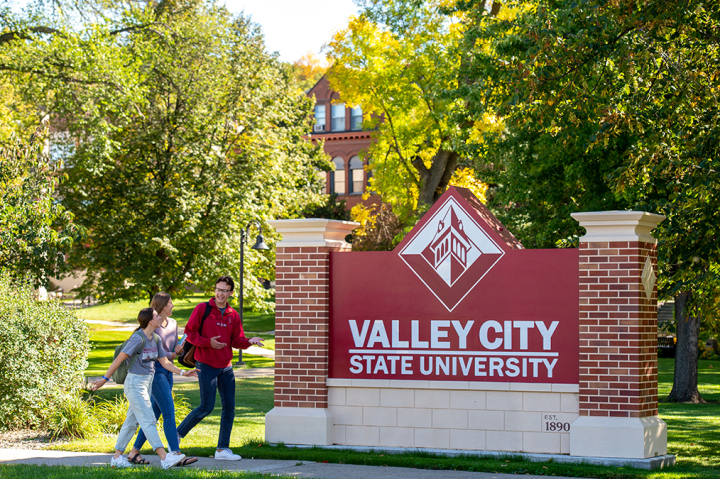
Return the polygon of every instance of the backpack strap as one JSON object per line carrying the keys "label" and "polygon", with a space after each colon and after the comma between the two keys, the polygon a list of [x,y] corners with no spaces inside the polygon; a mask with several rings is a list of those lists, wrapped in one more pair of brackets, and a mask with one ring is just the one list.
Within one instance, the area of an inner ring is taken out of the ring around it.
{"label": "backpack strap", "polygon": [[146,336],[142,330],[140,330],[141,335],[142,339],[142,346],[138,352],[134,355],[128,367],[128,372],[130,371],[135,362],[142,352],[145,346],[146,342]]}
{"label": "backpack strap", "polygon": [[212,309],[212,308],[209,302],[205,302],[205,309],[201,322],[198,332],[201,335],[204,322],[210,314]]}

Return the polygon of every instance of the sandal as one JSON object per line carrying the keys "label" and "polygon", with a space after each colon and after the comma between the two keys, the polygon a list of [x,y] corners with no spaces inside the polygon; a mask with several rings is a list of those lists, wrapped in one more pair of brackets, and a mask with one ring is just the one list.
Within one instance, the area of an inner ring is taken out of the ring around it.
{"label": "sandal", "polygon": [[149,461],[144,458],[138,453],[134,457],[130,458],[128,456],[128,460],[131,464],[142,465],[149,465],[150,463]]}
{"label": "sandal", "polygon": [[191,465],[197,462],[198,461],[197,457],[187,457],[177,463],[177,466],[186,466]]}

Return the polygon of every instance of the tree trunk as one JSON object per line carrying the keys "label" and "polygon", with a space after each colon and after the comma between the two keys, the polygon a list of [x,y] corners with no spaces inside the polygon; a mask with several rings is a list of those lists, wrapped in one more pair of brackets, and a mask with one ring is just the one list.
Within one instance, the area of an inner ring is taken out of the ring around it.
{"label": "tree trunk", "polygon": [[705,402],[700,395],[698,389],[698,355],[700,323],[700,317],[686,316],[686,306],[691,298],[691,292],[683,292],[675,297],[675,309],[677,337],[674,371],[673,388],[667,400],[675,402],[700,403]]}
{"label": "tree trunk", "polygon": [[420,183],[418,201],[418,206],[425,204],[431,207],[448,186],[450,180],[457,167],[457,160],[459,155],[455,152],[445,150],[441,147],[433,157],[431,167],[427,168],[420,158],[416,158],[412,163],[418,171],[420,178]]}

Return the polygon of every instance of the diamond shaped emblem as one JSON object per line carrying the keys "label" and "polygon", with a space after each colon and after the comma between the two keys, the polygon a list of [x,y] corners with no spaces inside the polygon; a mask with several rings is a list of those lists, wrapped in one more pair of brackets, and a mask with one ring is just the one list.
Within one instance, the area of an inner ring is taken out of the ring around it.
{"label": "diamond shaped emblem", "polygon": [[447,195],[445,201],[401,250],[399,256],[446,308],[450,312],[459,304],[505,254],[503,250],[483,229],[455,197]]}
{"label": "diamond shaped emblem", "polygon": [[648,255],[643,269],[642,276],[642,283],[648,300],[651,298],[656,281],[656,277],[650,256]]}

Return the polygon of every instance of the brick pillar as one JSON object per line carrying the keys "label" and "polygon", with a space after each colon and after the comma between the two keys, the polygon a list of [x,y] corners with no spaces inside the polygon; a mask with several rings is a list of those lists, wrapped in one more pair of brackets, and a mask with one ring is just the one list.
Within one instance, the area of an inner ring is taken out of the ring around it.
{"label": "brick pillar", "polygon": [[274,408],[266,414],[266,441],[274,443],[325,445],[333,444],[333,415],[327,410],[328,336],[330,303],[329,252],[334,251],[349,251],[352,247],[343,240],[358,224],[350,222],[322,219],[299,219],[295,220],[278,220],[269,222],[283,238],[276,246],[276,344]]}
{"label": "brick pillar", "polygon": [[667,426],[657,415],[657,302],[655,282],[656,260],[656,240],[649,234],[665,216],[642,212],[626,211],[573,213],[572,215],[588,233],[580,239],[580,319],[579,397],[580,416],[570,427],[570,455],[577,456],[644,458],[665,455],[667,451]]}

